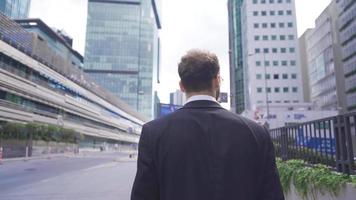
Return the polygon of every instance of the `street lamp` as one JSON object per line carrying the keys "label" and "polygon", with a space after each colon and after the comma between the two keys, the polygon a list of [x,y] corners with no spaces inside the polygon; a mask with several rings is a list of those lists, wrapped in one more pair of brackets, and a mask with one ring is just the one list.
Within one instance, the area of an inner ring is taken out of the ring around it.
{"label": "street lamp", "polygon": [[[269,102],[269,98],[267,89],[268,87],[267,74],[266,61],[266,57],[264,52],[262,50],[263,58],[264,74],[265,90],[266,106],[267,112],[267,116],[266,121],[269,122],[270,115]],[[255,53],[251,53],[246,56],[250,57],[255,56],[257,55]]]}

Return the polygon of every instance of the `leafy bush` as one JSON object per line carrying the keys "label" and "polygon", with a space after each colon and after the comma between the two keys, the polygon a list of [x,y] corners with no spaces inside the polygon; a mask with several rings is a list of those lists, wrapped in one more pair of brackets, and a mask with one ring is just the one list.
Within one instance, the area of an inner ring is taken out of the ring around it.
{"label": "leafy bush", "polygon": [[72,143],[76,143],[84,137],[82,134],[78,133],[73,129],[69,129],[54,125],[50,125],[35,123],[31,123],[25,124],[8,122],[0,126],[0,139],[10,139],[25,140],[29,139],[36,140],[42,140],[48,142],[52,141],[57,142]]}
{"label": "leafy bush", "polygon": [[355,177],[350,177],[346,175],[334,172],[326,166],[324,165],[307,166],[305,162],[301,160],[291,160],[284,162],[277,158],[277,166],[279,171],[281,183],[285,194],[289,194],[291,187],[292,182],[297,192],[303,199],[317,199],[317,193],[324,194],[327,192],[334,196],[337,196],[342,188],[344,187],[347,182],[355,183]]}

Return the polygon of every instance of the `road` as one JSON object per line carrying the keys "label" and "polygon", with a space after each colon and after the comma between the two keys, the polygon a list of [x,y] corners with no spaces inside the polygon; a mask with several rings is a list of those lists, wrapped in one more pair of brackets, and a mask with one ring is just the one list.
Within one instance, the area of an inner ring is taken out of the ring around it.
{"label": "road", "polygon": [[115,153],[96,153],[85,156],[65,157],[39,160],[19,161],[7,162],[0,166],[0,200],[80,200],[129,200],[130,192],[133,182],[136,170],[136,162],[126,162],[128,155]]}

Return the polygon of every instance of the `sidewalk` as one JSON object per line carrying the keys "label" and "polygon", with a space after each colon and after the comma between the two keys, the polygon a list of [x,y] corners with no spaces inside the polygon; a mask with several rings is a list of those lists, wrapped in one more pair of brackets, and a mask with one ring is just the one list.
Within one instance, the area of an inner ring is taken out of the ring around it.
{"label": "sidewalk", "polygon": [[[97,156],[105,154],[115,153],[119,153],[126,156],[121,156],[113,160],[116,162],[133,162],[137,161],[137,154],[135,154],[131,152],[120,152],[108,151],[102,152],[92,151],[94,152],[87,151],[83,151],[81,152],[76,154],[72,153],[54,154],[50,154],[41,156],[29,157],[23,157],[13,158],[1,159],[0,163],[8,163],[12,162],[21,161],[40,160],[48,159],[61,158],[83,158],[89,156]],[[134,156],[130,157],[130,155],[131,154]]]}
{"label": "sidewalk", "polygon": [[79,154],[69,153],[66,153],[62,154],[51,154],[40,156],[30,157],[26,157],[10,158],[2,159],[1,162],[4,163],[20,161],[27,161],[32,160],[47,159],[58,158],[65,157],[63,158],[77,157],[81,155]]}

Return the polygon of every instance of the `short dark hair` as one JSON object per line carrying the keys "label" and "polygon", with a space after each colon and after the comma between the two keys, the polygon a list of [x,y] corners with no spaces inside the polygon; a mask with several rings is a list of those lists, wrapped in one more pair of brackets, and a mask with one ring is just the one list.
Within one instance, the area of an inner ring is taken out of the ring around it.
{"label": "short dark hair", "polygon": [[178,66],[178,72],[181,79],[182,84],[187,92],[199,92],[213,89],[212,88],[212,82],[214,78],[216,78],[219,73],[220,69],[219,63],[218,59],[216,55],[207,51],[197,50],[190,50],[187,54],[182,57],[180,62]]}

